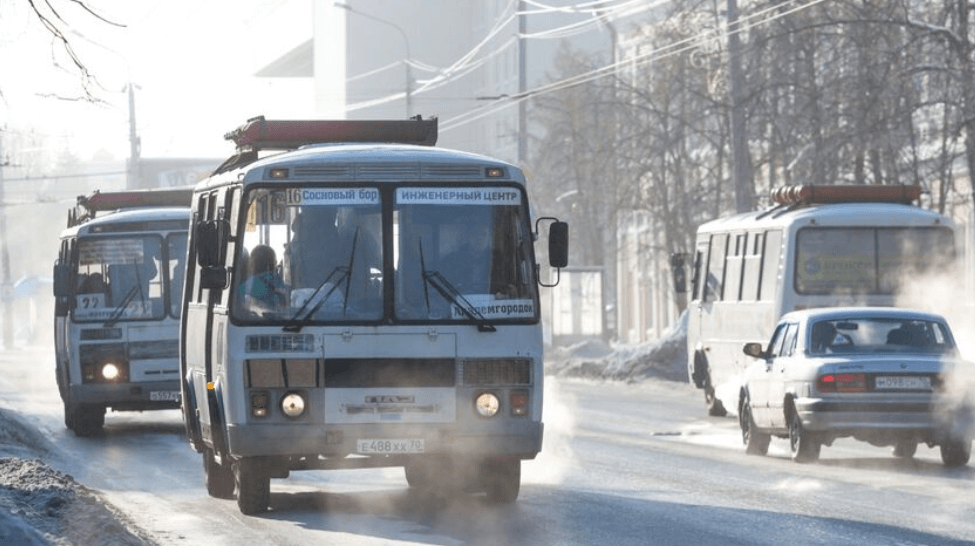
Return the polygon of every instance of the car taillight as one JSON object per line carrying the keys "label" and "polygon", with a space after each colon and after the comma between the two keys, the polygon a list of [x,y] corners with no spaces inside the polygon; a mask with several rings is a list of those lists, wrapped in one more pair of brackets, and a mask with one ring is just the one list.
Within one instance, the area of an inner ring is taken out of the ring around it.
{"label": "car taillight", "polygon": [[859,373],[855,374],[827,374],[820,377],[817,382],[817,390],[822,393],[841,392],[865,392],[867,389],[865,374]]}

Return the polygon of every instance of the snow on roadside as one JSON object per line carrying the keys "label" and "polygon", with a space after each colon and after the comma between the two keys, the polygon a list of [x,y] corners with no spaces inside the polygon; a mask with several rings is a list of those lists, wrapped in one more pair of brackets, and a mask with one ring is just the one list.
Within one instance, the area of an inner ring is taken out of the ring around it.
{"label": "snow on roadside", "polygon": [[599,340],[589,340],[565,347],[551,347],[546,350],[546,374],[567,377],[577,377],[635,382],[650,378],[687,382],[687,360],[686,341],[687,315],[685,311],[676,323],[669,328],[659,340],[640,345],[620,345],[611,347]]}
{"label": "snow on roadside", "polygon": [[70,476],[57,471],[43,461],[54,456],[56,449],[42,435],[9,409],[0,408],[0,544],[14,546],[149,546],[154,543],[131,524],[120,514],[100,499],[97,493],[79,484]]}

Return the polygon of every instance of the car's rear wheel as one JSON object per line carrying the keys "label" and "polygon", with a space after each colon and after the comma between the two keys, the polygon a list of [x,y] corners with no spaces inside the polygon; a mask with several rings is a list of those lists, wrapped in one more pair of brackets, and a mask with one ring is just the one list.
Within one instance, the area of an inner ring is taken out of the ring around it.
{"label": "car's rear wheel", "polygon": [[906,459],[914,457],[919,443],[915,440],[902,440],[895,445],[893,451],[893,456],[899,458],[904,458]]}
{"label": "car's rear wheel", "polygon": [[962,440],[953,438],[943,442],[940,446],[941,457],[946,467],[958,467],[966,465],[969,461],[971,454],[971,449],[972,441],[969,439]]}
{"label": "car's rear wheel", "polygon": [[767,454],[771,438],[769,434],[762,433],[757,429],[752,412],[749,400],[746,397],[742,404],[739,413],[739,421],[742,434],[742,438],[747,454],[758,455],[763,455]]}
{"label": "car's rear wheel", "polygon": [[821,444],[815,435],[805,430],[798,413],[793,407],[789,416],[789,433],[790,447],[793,460],[798,463],[806,463],[816,461],[819,457],[821,448]]}

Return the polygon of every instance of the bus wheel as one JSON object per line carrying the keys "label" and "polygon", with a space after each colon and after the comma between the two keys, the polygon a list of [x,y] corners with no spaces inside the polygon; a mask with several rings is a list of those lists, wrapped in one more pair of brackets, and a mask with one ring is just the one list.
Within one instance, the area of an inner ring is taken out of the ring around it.
{"label": "bus wheel", "polygon": [[708,411],[708,416],[723,417],[727,415],[727,411],[724,407],[721,401],[717,399],[714,387],[711,382],[710,373],[706,372],[703,389],[705,401]]}
{"label": "bus wheel", "polygon": [[96,435],[101,431],[105,421],[105,407],[77,406],[74,409],[72,421],[75,434],[80,437],[88,437]]}
{"label": "bus wheel", "polygon": [[918,445],[917,440],[909,439],[911,440],[903,440],[898,442],[893,449],[893,456],[899,458],[904,458],[906,459],[913,458],[916,453]]}
{"label": "bus wheel", "polygon": [[967,464],[971,455],[971,447],[972,441],[969,439],[948,438],[945,442],[941,443],[940,448],[941,455],[944,465],[948,467],[959,467]]}
{"label": "bus wheel", "polygon": [[427,461],[413,459],[404,466],[405,477],[409,486],[415,489],[427,487],[431,484],[431,466]]}
{"label": "bus wheel", "polygon": [[66,428],[73,431],[75,426],[76,414],[76,408],[68,403],[64,403],[64,423]]}
{"label": "bus wheel", "polygon": [[769,434],[763,433],[757,430],[752,413],[749,401],[747,397],[743,400],[739,414],[739,421],[742,434],[742,439],[746,449],[746,453],[753,455],[763,455],[767,454],[771,438]]}
{"label": "bus wheel", "polygon": [[221,465],[216,462],[215,456],[213,450],[209,448],[204,448],[203,453],[203,462],[207,491],[210,496],[223,499],[230,499],[234,497],[235,478],[232,470],[229,465]]}
{"label": "bus wheel", "polygon": [[519,458],[506,457],[502,458],[491,459],[483,463],[481,475],[488,502],[495,504],[508,504],[514,502],[517,498],[520,490],[521,462]]}
{"label": "bus wheel", "polygon": [[270,477],[263,460],[259,457],[243,457],[233,465],[237,491],[237,502],[239,510],[246,515],[260,514],[266,511],[269,505],[270,497]]}

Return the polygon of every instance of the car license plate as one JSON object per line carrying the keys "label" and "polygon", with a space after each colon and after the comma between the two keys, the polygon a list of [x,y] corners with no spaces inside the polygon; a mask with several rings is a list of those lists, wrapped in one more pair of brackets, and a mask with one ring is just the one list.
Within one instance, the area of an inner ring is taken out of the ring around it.
{"label": "car license plate", "polygon": [[931,390],[931,378],[927,376],[878,376],[875,380],[875,389],[880,390]]}
{"label": "car license plate", "polygon": [[424,439],[357,439],[356,451],[361,454],[384,454],[407,453],[424,453],[425,445]]}
{"label": "car license plate", "polygon": [[150,391],[150,401],[168,401],[179,402],[181,398],[181,391]]}

